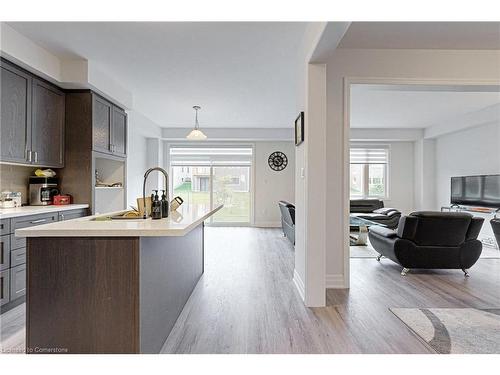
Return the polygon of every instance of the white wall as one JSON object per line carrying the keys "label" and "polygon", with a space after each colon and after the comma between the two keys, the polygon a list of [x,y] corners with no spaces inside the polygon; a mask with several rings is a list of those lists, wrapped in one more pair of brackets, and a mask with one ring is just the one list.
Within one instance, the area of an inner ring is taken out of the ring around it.
{"label": "white wall", "polygon": [[[392,82],[409,83],[427,79],[428,83],[443,83],[473,82],[477,84],[483,82],[500,81],[500,51],[413,50],[371,50],[337,49],[328,60],[327,69],[327,133],[326,137],[327,149],[327,186],[319,186],[309,183],[308,188],[316,190],[311,193],[321,194],[326,188],[327,196],[326,204],[327,216],[325,224],[329,234],[326,244],[327,277],[344,278],[343,287],[349,287],[348,232],[347,228],[348,216],[347,204],[349,195],[348,186],[348,166],[349,128],[344,126],[344,120],[349,116],[344,112],[347,108],[344,93],[346,78],[357,83],[383,83],[384,79]],[[308,146],[315,147],[315,143]]]}
{"label": "white wall", "polygon": [[414,142],[390,142],[389,192],[389,199],[384,201],[385,207],[393,207],[399,209],[404,215],[414,211]]}
{"label": "white wall", "polygon": [[476,127],[445,135],[436,138],[436,177],[437,209],[450,204],[450,177],[455,176],[475,175],[484,174],[500,174],[500,121],[499,123]]}
{"label": "white wall", "polygon": [[[253,225],[260,227],[277,227],[281,226],[281,218],[278,203],[279,200],[285,200],[295,204],[295,146],[293,141],[263,141],[241,142],[235,143],[226,141],[220,142],[205,141],[201,146],[207,147],[210,145],[248,145],[253,144],[254,148],[254,160],[253,187],[254,191],[253,202]],[[268,156],[275,151],[281,151],[288,157],[288,165],[284,170],[277,172],[272,170],[268,164]],[[163,158],[165,167],[169,165],[168,144],[169,140],[163,140]],[[193,142],[186,142],[174,141],[173,143],[177,145],[182,143],[193,144]]]}
{"label": "white wall", "polygon": [[435,165],[436,161],[435,148],[435,139],[420,139],[414,142],[414,211],[436,210],[436,178]]}
{"label": "white wall", "polygon": [[146,170],[151,167],[156,165],[152,165],[152,154],[154,154],[159,150],[154,150],[148,149],[148,138],[160,138],[161,134],[161,128],[153,122],[138,112],[133,110],[128,112],[128,144],[127,167],[127,199],[128,205],[137,205],[136,200],[137,197],[142,197],[142,193],[143,177]]}
{"label": "white wall", "polygon": [[[310,135],[309,130],[309,114],[307,110],[308,96],[310,83],[308,79],[309,73],[309,64],[311,57],[323,34],[327,25],[326,23],[310,23],[307,28],[304,38],[299,46],[297,57],[299,61],[297,74],[298,80],[296,111],[297,116],[302,111],[306,111],[305,120],[305,140],[295,148],[295,206],[296,210],[295,235],[295,264],[293,280],[301,296],[307,305],[321,305],[324,300],[324,296],[318,303],[314,300],[311,304],[307,298],[307,285],[311,284],[307,270],[308,259],[316,257],[322,257],[322,250],[320,247],[319,256],[315,253],[318,249],[308,246],[308,234],[307,229],[308,225],[315,225],[315,222],[309,223],[306,217],[308,210],[307,188],[308,180],[306,168],[308,164],[308,148],[307,146]],[[313,165],[313,159],[309,161]]]}
{"label": "white wall", "polygon": [[[264,227],[277,227],[281,226],[280,213],[278,206],[278,200],[284,200],[294,204],[295,200],[295,146],[293,142],[290,141],[286,142],[255,142],[255,172],[254,185],[255,189],[254,198],[254,222],[255,226]],[[281,151],[288,157],[288,165],[283,171],[275,171],[270,168],[268,164],[268,156],[275,151]]]}
{"label": "white wall", "polygon": [[[476,175],[481,174],[500,174],[500,118],[498,123],[475,127],[444,135],[435,139],[436,164],[436,184],[435,188],[436,196],[436,209],[450,204],[450,178],[453,176]],[[479,235],[479,239],[492,241],[494,237],[491,227],[488,221],[492,218],[492,214],[485,214],[475,213],[476,216],[481,216],[485,218],[485,222]]]}
{"label": "white wall", "polygon": [[[203,128],[203,131],[207,136],[210,141],[268,141],[272,140],[277,141],[292,141],[294,138],[294,130],[291,126],[286,128]],[[187,135],[193,128],[175,128],[169,127],[167,128],[162,128],[162,137],[171,141],[185,141]]]}

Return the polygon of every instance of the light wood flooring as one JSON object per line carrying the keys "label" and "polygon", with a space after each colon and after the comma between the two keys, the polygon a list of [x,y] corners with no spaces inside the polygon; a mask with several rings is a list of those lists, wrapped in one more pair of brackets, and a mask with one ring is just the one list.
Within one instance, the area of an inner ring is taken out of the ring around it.
{"label": "light wood flooring", "polygon": [[[327,307],[310,309],[304,306],[292,282],[294,258],[293,248],[277,229],[206,227],[205,273],[193,293],[162,349],[162,353],[430,353],[429,349],[397,318],[388,309],[392,307],[459,307],[500,308],[500,259],[480,259],[472,269],[470,278],[464,278],[460,271],[415,271],[404,277],[399,276],[400,267],[385,258],[381,263],[369,258],[351,259],[351,290],[327,290]],[[24,346],[24,304],[1,316],[1,344],[3,349]]]}

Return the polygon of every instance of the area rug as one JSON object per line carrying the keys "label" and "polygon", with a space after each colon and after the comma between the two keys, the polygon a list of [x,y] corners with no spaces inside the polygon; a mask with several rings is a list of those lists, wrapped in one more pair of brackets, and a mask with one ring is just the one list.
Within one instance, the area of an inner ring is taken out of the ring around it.
{"label": "area rug", "polygon": [[500,308],[488,309],[460,308],[391,308],[390,310],[418,336],[434,350],[440,354],[500,354]]}
{"label": "area rug", "polygon": [[480,258],[483,259],[499,259],[500,257],[500,250],[495,248],[490,247],[483,245],[482,252]]}

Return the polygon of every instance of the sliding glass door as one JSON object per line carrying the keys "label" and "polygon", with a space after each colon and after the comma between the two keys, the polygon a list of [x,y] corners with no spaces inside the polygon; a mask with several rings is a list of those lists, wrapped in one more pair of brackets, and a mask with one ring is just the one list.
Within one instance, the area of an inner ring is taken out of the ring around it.
{"label": "sliding glass door", "polygon": [[180,196],[186,204],[202,204],[209,208],[211,207],[211,174],[210,167],[182,166],[173,166],[171,172],[173,184],[173,196]]}
{"label": "sliding glass door", "polygon": [[181,147],[170,147],[170,160],[173,190],[174,196],[180,196],[188,204],[203,204],[210,208],[221,204],[225,205],[222,209],[210,218],[208,224],[221,225],[243,225],[251,223],[252,208],[252,155],[253,151],[251,147],[215,147],[211,148]]}
{"label": "sliding glass door", "polygon": [[215,205],[220,204],[225,205],[220,211],[213,216],[213,223],[250,223],[250,214],[251,216],[250,203],[251,198],[250,189],[250,167],[243,166],[239,167],[230,166],[232,167],[212,167],[213,175],[213,200]]}

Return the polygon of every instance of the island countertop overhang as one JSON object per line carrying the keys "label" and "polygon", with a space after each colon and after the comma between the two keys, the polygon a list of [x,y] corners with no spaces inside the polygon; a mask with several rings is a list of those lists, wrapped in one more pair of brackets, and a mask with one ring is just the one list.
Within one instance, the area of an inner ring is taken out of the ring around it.
{"label": "island countertop overhang", "polygon": [[126,211],[95,215],[71,220],[15,230],[16,237],[143,237],[184,236],[201,223],[221,209],[224,205],[218,205],[212,209],[200,204],[194,204],[192,205],[182,205],[175,211],[170,212],[170,217],[158,220],[146,219],[122,220],[98,221],[94,220],[99,217],[103,217],[115,215]]}

